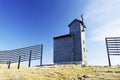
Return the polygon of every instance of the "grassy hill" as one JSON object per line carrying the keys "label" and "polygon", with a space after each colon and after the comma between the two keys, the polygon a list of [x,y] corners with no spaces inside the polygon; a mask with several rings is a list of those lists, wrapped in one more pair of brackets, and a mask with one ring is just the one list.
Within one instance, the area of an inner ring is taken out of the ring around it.
{"label": "grassy hill", "polygon": [[[83,75],[87,75],[89,77],[84,80],[119,80],[120,78],[120,67],[116,67],[114,66],[110,67],[104,66],[105,67],[101,66],[97,67],[93,66],[81,67],[81,65],[75,65],[71,64],[67,65],[49,66],[37,67],[33,67],[29,68],[23,65],[21,67],[18,71],[17,66],[16,64],[15,64],[11,66],[11,69],[7,69],[7,65],[0,65],[0,80],[74,80],[76,79],[77,80],[77,78],[83,76]],[[73,79],[74,77],[75,79]]]}

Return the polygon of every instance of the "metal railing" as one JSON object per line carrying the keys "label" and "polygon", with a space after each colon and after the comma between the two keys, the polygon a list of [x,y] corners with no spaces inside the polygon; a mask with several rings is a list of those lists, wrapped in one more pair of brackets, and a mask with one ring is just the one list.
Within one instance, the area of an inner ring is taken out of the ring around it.
{"label": "metal railing", "polygon": [[116,56],[120,55],[120,37],[107,37],[105,38],[107,51],[108,58],[109,66],[111,66],[110,54],[111,55],[115,55]]}
{"label": "metal railing", "polygon": [[31,64],[31,60],[36,60],[40,59],[40,66],[42,66],[42,58],[43,48],[43,44],[39,44],[39,45],[30,46],[28,47],[22,48],[11,50],[0,51],[0,64],[8,64],[8,68],[10,68],[10,64],[13,63],[17,63],[18,61],[18,70],[20,67],[20,62],[29,61],[28,66],[29,68]]}

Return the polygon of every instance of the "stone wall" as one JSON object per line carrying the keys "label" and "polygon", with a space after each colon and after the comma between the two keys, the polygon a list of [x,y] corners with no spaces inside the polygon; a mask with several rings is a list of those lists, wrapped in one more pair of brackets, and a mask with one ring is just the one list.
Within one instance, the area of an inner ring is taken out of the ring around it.
{"label": "stone wall", "polygon": [[74,60],[73,47],[73,43],[72,45],[73,41],[73,40],[71,36],[67,36],[69,37],[62,38],[54,39],[54,63],[60,63],[64,62],[62,63],[72,61]]}

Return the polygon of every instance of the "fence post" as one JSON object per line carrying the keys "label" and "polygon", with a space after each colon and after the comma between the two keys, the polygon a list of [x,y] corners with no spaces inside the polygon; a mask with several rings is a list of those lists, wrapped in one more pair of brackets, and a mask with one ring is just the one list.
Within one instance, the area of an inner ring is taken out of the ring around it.
{"label": "fence post", "polygon": [[31,60],[32,50],[30,50],[29,61],[28,67],[30,67],[31,63]]}
{"label": "fence post", "polygon": [[18,67],[19,70],[20,66],[21,56],[19,56]]}
{"label": "fence post", "polygon": [[109,66],[111,66],[110,55],[108,49],[107,38],[105,38],[106,42],[106,46],[107,50],[108,60]]}
{"label": "fence post", "polygon": [[10,69],[10,66],[11,62],[9,60],[8,62],[8,69]]}
{"label": "fence post", "polygon": [[40,66],[42,66],[42,60],[43,48],[43,43],[41,46],[41,54],[40,58],[41,56],[40,61]]}

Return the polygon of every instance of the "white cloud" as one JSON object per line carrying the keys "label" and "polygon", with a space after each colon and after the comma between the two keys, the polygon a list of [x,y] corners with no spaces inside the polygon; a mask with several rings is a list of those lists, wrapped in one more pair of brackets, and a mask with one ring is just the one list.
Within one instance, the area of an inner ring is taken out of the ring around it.
{"label": "white cloud", "polygon": [[119,11],[120,6],[119,3],[120,5],[120,0],[108,0],[110,1],[106,0],[91,0],[87,6],[86,5],[85,15],[88,29],[90,29],[91,33],[92,37],[91,35],[91,40],[94,41],[104,41],[105,37],[112,36],[120,36],[120,9]]}
{"label": "white cloud", "polygon": [[119,27],[120,23],[120,18],[116,19],[115,21],[115,19],[108,22],[109,23],[104,23],[104,25],[97,28],[92,31],[94,32],[91,32],[93,35],[91,39],[94,41],[104,41],[105,37],[115,37],[120,36],[120,25]]}

